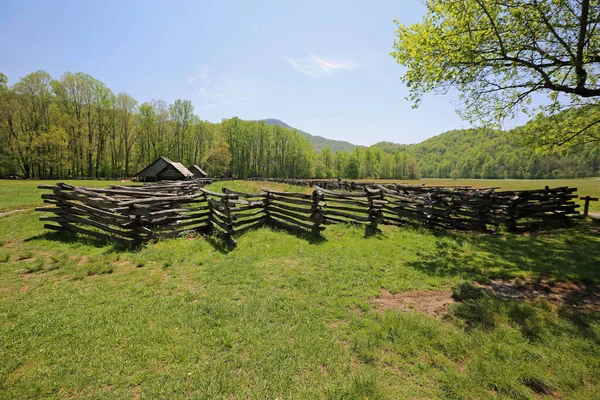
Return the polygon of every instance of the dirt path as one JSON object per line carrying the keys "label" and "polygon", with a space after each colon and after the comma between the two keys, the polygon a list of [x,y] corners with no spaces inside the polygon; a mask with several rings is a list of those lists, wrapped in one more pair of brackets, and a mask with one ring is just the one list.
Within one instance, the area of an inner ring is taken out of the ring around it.
{"label": "dirt path", "polygon": [[0,212],[0,218],[11,214],[21,212],[28,211],[31,209],[18,209],[16,210],[12,210],[4,212]]}

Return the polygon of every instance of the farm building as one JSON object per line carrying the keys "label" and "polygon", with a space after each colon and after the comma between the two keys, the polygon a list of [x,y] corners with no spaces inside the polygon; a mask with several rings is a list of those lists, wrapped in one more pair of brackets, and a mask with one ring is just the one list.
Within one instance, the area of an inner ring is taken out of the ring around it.
{"label": "farm building", "polygon": [[135,175],[141,182],[148,182],[166,180],[186,180],[194,177],[193,173],[180,163],[174,162],[165,157],[161,157]]}
{"label": "farm building", "polygon": [[198,166],[194,164],[195,165],[190,166],[189,169],[194,175],[194,177],[199,178],[207,178],[208,176],[208,174]]}

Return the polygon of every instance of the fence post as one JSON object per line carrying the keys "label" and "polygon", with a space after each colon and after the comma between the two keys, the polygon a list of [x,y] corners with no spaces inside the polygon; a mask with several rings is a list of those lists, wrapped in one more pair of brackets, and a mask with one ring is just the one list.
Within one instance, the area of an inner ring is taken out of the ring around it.
{"label": "fence post", "polygon": [[320,226],[325,222],[325,217],[322,208],[318,203],[323,199],[323,195],[318,189],[314,189],[312,193],[311,220],[313,220],[313,224],[312,233],[315,235],[320,235]]}
{"label": "fence post", "polygon": [[271,226],[273,226],[272,217],[270,213],[269,206],[271,202],[272,197],[272,193],[267,191],[266,196],[264,200],[264,211],[266,216],[265,221],[266,225]]}
{"label": "fence post", "polygon": [[592,198],[592,197],[588,195],[584,197],[583,198],[585,202],[584,205],[584,209],[583,216],[586,217],[589,215],[589,205],[590,201],[597,201],[600,199],[598,198]]}
{"label": "fence post", "polygon": [[382,195],[383,191],[380,189],[376,191],[370,190],[365,187],[364,189],[366,193],[368,199],[369,205],[369,216],[370,222],[368,226],[368,234],[375,234],[378,230],[378,226],[379,222],[383,219],[383,214],[381,210],[381,206],[379,206],[375,203],[376,197],[383,197]]}
{"label": "fence post", "polygon": [[[477,212],[477,216],[478,220],[479,228],[483,233],[488,230],[487,226],[489,221],[488,220],[489,213],[491,209],[491,201],[492,201],[490,193],[483,193],[484,198],[483,204],[478,207]],[[478,191],[475,192],[478,193]]]}
{"label": "fence post", "polygon": [[[233,238],[234,231],[232,223],[232,218],[231,213],[230,204],[228,200],[228,197],[223,197],[222,201],[224,206],[224,213],[227,217],[225,224],[227,228],[226,238],[229,245],[233,246],[234,248],[237,244]],[[235,203],[234,206],[235,208]]]}

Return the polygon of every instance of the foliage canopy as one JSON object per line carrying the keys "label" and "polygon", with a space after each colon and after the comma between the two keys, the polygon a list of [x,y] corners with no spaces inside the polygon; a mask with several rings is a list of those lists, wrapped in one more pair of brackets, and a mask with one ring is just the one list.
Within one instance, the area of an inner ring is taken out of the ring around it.
{"label": "foliage canopy", "polygon": [[598,76],[600,65],[600,36],[597,31],[600,20],[600,2],[596,0],[424,0],[427,11],[422,22],[409,26],[398,23],[392,56],[407,69],[403,79],[410,91],[409,99],[417,106],[425,93],[433,91],[445,93],[452,88],[459,90],[462,105],[459,112],[471,121],[497,122],[524,113],[531,115],[540,114],[545,117],[559,115],[568,109],[570,114],[577,114],[573,121],[547,130],[532,129],[533,141],[542,146],[558,147],[577,142],[600,141],[598,112],[600,91]]}

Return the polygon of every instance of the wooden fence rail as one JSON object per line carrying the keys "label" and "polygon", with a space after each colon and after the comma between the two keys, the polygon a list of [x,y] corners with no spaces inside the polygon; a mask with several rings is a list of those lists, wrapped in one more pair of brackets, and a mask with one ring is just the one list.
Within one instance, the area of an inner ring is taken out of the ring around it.
{"label": "wooden fence rail", "polygon": [[190,181],[137,186],[113,185],[105,189],[72,186],[64,183],[37,186],[53,193],[42,195],[43,202],[49,205],[35,210],[54,214],[40,218],[48,229],[78,233],[106,240],[116,240],[137,244],[165,237],[175,237],[189,232],[214,233],[235,246],[234,237],[248,230],[267,224],[288,230],[319,234],[328,224],[345,223],[363,224],[373,231],[381,224],[422,226],[433,229],[492,231],[502,226],[511,231],[525,231],[543,226],[550,221],[565,221],[580,216],[574,201],[576,189],[565,187],[518,191],[498,191],[494,188],[476,189],[466,186],[446,187],[392,184],[361,186],[360,191],[352,190],[338,191],[312,184],[313,191],[309,194],[284,192],[263,188],[260,193],[242,193],[223,188],[223,193],[212,192],[202,187],[202,183]]}

